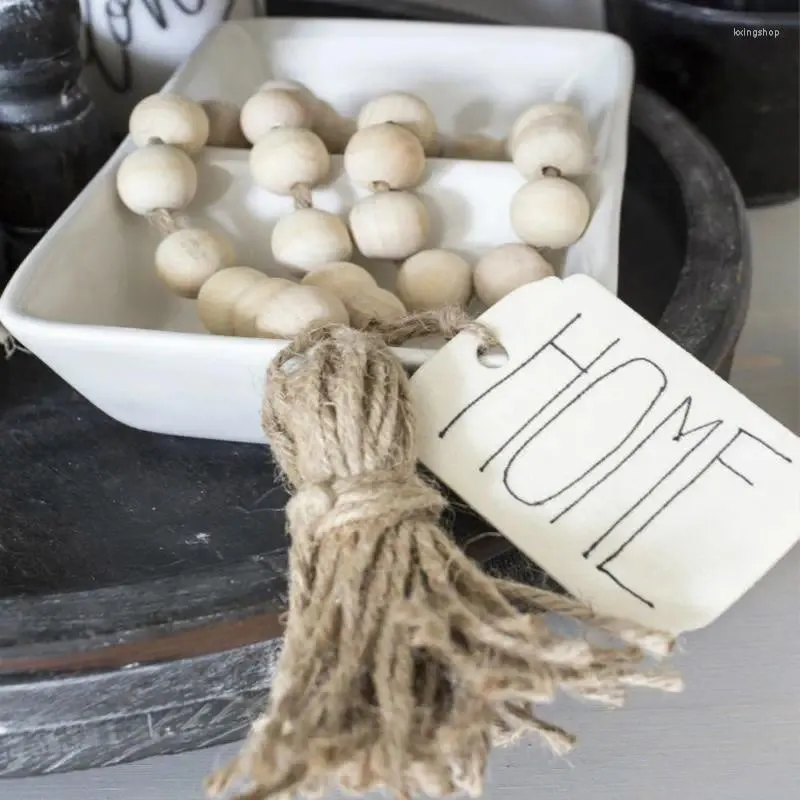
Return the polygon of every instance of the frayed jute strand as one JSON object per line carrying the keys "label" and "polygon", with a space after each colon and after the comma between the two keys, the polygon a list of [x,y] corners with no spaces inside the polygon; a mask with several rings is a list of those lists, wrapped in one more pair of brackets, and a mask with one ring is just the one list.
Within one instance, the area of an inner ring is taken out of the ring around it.
{"label": "frayed jute strand", "polygon": [[[417,474],[414,419],[406,373],[387,345],[436,331],[451,336],[466,327],[479,335],[484,348],[495,343],[491,336],[457,310],[411,317],[367,332],[331,325],[300,336],[270,364],[262,425],[293,494],[286,508],[291,541],[289,606],[284,645],[266,712],[255,722],[237,759],[210,778],[207,787],[212,797],[231,792],[250,800],[317,794],[337,785],[359,794],[383,787],[400,799],[423,793],[436,798],[458,792],[479,796],[490,749],[532,731],[559,755],[574,744],[573,736],[539,717],[538,705],[551,702],[559,691],[615,706],[633,686],[678,692],[680,678],[648,667],[648,654],[665,655],[673,644],[669,636],[597,614],[570,598],[489,576],[463,553],[439,523],[447,501]],[[553,613],[582,624],[580,636],[559,635],[550,627]],[[621,640],[615,647],[609,633]]]}

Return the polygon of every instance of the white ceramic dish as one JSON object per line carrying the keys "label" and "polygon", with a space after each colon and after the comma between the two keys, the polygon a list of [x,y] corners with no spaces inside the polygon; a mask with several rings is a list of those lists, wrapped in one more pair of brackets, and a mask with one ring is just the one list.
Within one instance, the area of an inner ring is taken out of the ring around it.
{"label": "white ceramic dish", "polygon": [[[365,21],[261,20],[227,23],[212,33],[165,88],[200,100],[220,98],[241,102],[269,76],[298,79],[344,114],[354,115],[365,100],[398,88],[420,94],[430,104],[445,135],[480,133],[503,137],[521,110],[535,102],[566,99],[585,112],[595,137],[597,169],[585,186],[593,205],[593,218],[582,240],[562,255],[563,274],[586,273],[616,292],[619,219],[625,167],[628,111],[633,72],[630,50],[620,39],[599,32]],[[114,172],[131,143],[126,142],[18,269],[0,300],[0,321],[22,343],[107,414],[128,425],[155,432],[234,441],[260,441],[259,412],[266,364],[284,343],[214,336],[203,333],[191,301],[177,299],[157,280],[152,265],[156,234],[121,205],[114,190]],[[509,199],[523,180],[510,164],[432,160],[421,192],[435,224],[431,246],[451,247],[473,259],[492,246],[515,240],[508,218]],[[291,209],[288,201],[254,188],[248,177],[246,151],[208,149],[199,162],[200,190],[187,215],[199,223],[223,228],[239,243],[240,261],[280,275],[269,254],[269,233],[274,220]],[[314,193],[315,206],[344,212],[358,195],[341,172],[341,159],[334,159],[334,182]],[[396,349],[397,354],[413,370],[436,344]]]}

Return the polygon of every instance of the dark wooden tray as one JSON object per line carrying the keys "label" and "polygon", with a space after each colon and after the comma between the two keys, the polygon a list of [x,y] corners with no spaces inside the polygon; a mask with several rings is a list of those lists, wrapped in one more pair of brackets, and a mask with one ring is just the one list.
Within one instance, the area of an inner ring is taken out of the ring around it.
{"label": "dark wooden tray", "polygon": [[[252,719],[253,705],[263,701],[280,641],[278,616],[285,604],[286,542],[283,531],[283,495],[266,448],[155,436],[123,427],[97,411],[34,358],[20,353],[0,367],[0,507],[4,516],[0,538],[0,775],[15,776],[102,765],[229,741],[242,735]],[[675,111],[651,94],[638,88],[634,98],[621,239],[621,298],[714,370],[726,376],[749,300],[750,258],[741,198],[720,158]],[[530,582],[547,580],[530,562],[499,539],[481,543],[473,552],[489,568]],[[477,517],[460,514],[454,528],[461,542],[486,529]]]}

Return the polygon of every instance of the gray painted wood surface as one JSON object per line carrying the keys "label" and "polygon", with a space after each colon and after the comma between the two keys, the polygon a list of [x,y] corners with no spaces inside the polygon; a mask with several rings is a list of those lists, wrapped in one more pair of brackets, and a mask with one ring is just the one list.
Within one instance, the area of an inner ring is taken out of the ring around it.
{"label": "gray painted wood surface", "polygon": [[[689,688],[680,696],[638,695],[629,707],[611,712],[564,704],[552,708],[549,717],[581,734],[578,749],[567,759],[556,759],[534,741],[494,754],[486,794],[487,800],[699,800],[793,800],[800,795],[800,548],[796,547],[765,579],[710,628],[684,637],[677,660]],[[794,430],[800,432],[800,202],[783,207],[751,212],[755,273],[752,308],[734,368],[733,382],[757,403]],[[178,756],[156,758],[124,766],[31,779],[0,781],[0,800],[201,800],[203,777],[234,750],[218,747]]]}

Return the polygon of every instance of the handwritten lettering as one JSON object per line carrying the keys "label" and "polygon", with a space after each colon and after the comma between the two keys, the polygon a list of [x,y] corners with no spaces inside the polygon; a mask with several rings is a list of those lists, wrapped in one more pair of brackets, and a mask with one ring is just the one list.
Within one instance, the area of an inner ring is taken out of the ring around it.
{"label": "handwritten lettering", "polygon": [[[597,569],[614,581],[619,587],[651,607],[655,605],[627,585],[609,569],[609,565],[618,559],[639,535],[649,528],[660,515],[676,501],[681,498],[717,465],[725,469],[750,487],[754,486],[754,480],[746,475],[743,467],[738,468],[733,466],[724,457],[737,442],[746,441],[756,446],[773,458],[779,459],[786,463],[793,463],[790,458],[747,430],[740,428],[736,432],[700,470],[690,478],[649,516],[647,520],[632,533],[614,552],[597,565]],[[727,493],[730,503],[735,503],[736,493]],[[747,461],[757,460],[755,452],[751,452]]]}
{"label": "handwritten lettering", "polygon": [[[180,17],[192,17],[200,15],[207,7],[207,0],[108,0],[104,3],[97,19],[99,3],[94,0],[85,0],[83,9],[85,58],[88,65],[93,65],[103,82],[115,93],[124,94],[132,90],[135,84],[134,68],[131,50],[135,47],[137,31],[134,21],[138,8],[162,31],[169,30],[173,18],[170,13],[179,15],[174,27],[180,29]],[[251,0],[254,16],[264,16],[266,12],[266,0]],[[228,19],[237,0],[227,0],[221,15],[222,20]],[[106,32],[113,47],[100,48],[99,39]]]}
{"label": "handwritten lettering", "polygon": [[[696,399],[690,394],[671,407],[662,408],[670,382],[666,371],[649,357],[634,354],[613,364],[614,348],[622,341],[620,337],[595,350],[591,359],[581,359],[565,339],[584,315],[579,312],[519,364],[460,409],[437,433],[441,440],[480,406],[499,410],[513,407],[508,396],[533,385],[531,377],[545,355],[561,357],[561,372],[554,378],[552,359],[541,377],[550,387],[520,423],[503,419],[515,428],[509,436],[501,432],[499,442],[476,469],[482,473],[513,445],[514,449],[499,471],[501,483],[512,499],[528,507],[549,506],[549,524],[556,525],[566,517],[605,492],[611,500],[603,509],[615,514],[577,556],[596,561],[594,567],[625,592],[652,608],[652,601],[620,578],[621,559],[634,541],[653,528],[655,521],[714,468],[725,470],[750,487],[756,479],[738,463],[759,463],[751,449],[756,445],[772,457],[791,464],[791,459],[742,426],[724,445],[710,444],[726,421],[717,415],[691,420]],[[697,466],[695,455],[711,445],[716,449],[713,457]],[[750,443],[749,453],[742,454],[744,440]],[[520,377],[518,389],[514,390],[514,379]],[[675,492],[674,481],[683,481]],[[547,409],[555,412],[544,420]]]}

